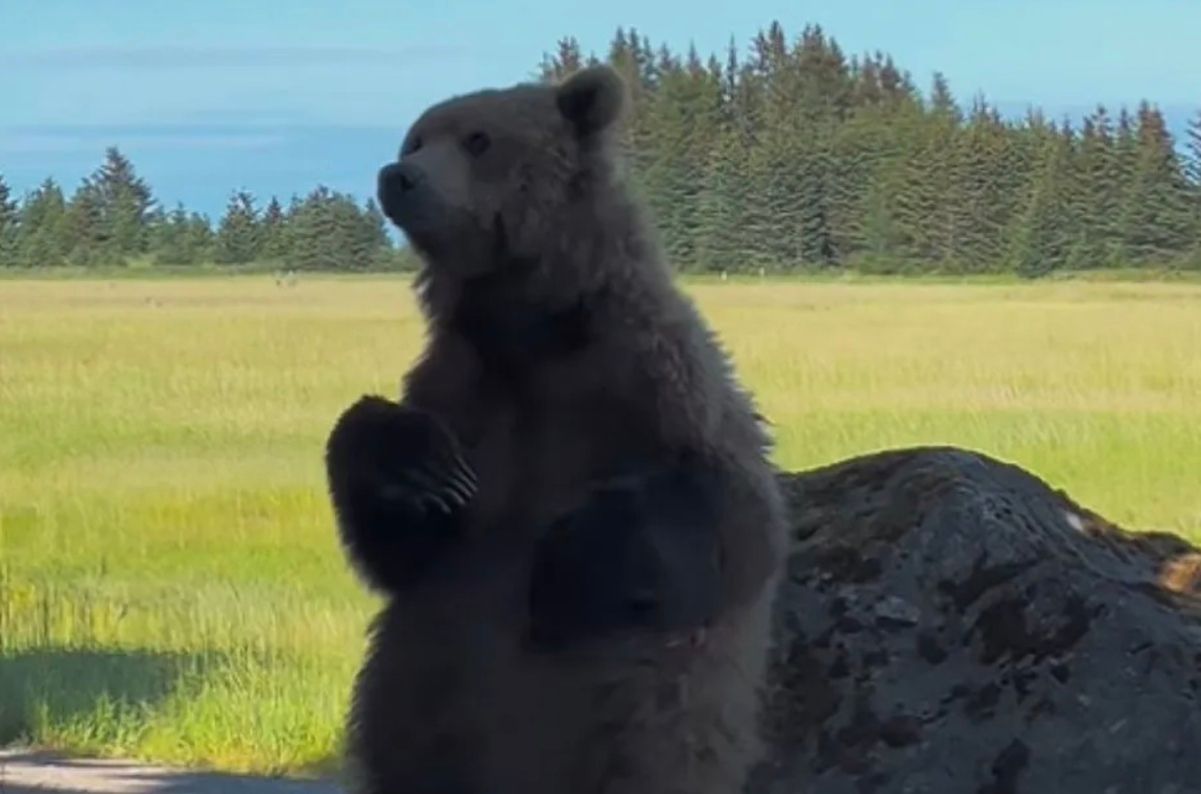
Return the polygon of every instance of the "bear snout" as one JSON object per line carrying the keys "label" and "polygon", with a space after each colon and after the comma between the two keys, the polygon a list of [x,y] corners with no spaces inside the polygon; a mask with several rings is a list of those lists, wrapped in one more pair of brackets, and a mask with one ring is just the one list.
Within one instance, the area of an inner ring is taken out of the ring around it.
{"label": "bear snout", "polygon": [[377,191],[379,202],[384,213],[390,219],[399,224],[405,213],[405,206],[410,203],[414,191],[420,186],[424,179],[422,172],[411,163],[390,163],[379,170]]}

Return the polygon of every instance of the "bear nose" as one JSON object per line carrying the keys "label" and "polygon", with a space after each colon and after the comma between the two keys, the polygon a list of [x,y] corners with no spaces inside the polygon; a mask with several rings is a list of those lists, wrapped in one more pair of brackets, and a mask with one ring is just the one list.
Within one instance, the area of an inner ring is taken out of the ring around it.
{"label": "bear nose", "polygon": [[393,163],[383,167],[379,172],[378,183],[378,194],[379,200],[386,212],[391,208],[395,208],[400,199],[415,189],[421,182],[421,172],[410,163]]}

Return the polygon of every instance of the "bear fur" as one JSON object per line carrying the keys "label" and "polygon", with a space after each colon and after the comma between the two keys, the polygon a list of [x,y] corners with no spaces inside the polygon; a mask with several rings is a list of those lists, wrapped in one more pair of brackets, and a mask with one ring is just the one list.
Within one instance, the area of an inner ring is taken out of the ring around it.
{"label": "bear fur", "polygon": [[353,564],[384,600],[354,692],[348,723],[347,763],[355,792],[371,794],[734,794],[760,754],[759,711],[769,640],[770,609],[785,547],[784,504],[768,457],[770,441],[712,332],[677,288],[644,212],[621,180],[614,144],[626,101],[623,82],[608,67],[590,67],[555,85],[521,85],[458,96],[427,109],[409,130],[397,161],[380,169],[380,205],[423,259],[416,290],[429,328],[424,353],[404,378],[400,402],[366,395],[340,415],[326,445],[327,475],[341,539]]}

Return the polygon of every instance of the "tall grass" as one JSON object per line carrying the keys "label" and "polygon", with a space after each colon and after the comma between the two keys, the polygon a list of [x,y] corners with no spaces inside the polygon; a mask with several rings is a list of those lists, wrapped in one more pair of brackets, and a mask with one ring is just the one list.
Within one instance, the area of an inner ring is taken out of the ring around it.
{"label": "tall grass", "polygon": [[[180,280],[0,280],[0,738],[254,772],[321,769],[337,752],[342,716],[373,604],[348,570],[335,538],[322,480],[321,444],[340,408],[367,390],[395,395],[400,375],[420,348],[423,327],[404,279],[305,278],[291,288],[266,277]],[[945,442],[974,448],[1026,466],[1118,522],[1201,536],[1201,285],[1192,284],[844,284],[828,281],[691,282],[689,286],[776,427],[780,465],[800,469],[891,446]]]}

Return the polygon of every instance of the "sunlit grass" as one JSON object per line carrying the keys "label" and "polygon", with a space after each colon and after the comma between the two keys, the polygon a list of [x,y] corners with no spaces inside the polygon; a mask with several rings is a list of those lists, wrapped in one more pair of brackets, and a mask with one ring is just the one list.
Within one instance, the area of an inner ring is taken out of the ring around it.
{"label": "sunlit grass", "polygon": [[[351,678],[357,666],[372,602],[349,572],[335,538],[322,478],[321,444],[339,410],[365,390],[396,394],[399,376],[420,348],[423,328],[404,278],[302,278],[295,287],[278,286],[268,277],[185,280],[0,280],[0,738],[259,772],[321,767],[336,751]],[[799,469],[894,445],[948,443],[974,448],[1023,465],[1120,523],[1201,536],[1201,285],[1184,283],[907,284],[753,281],[689,283],[776,428],[780,465]]]}

